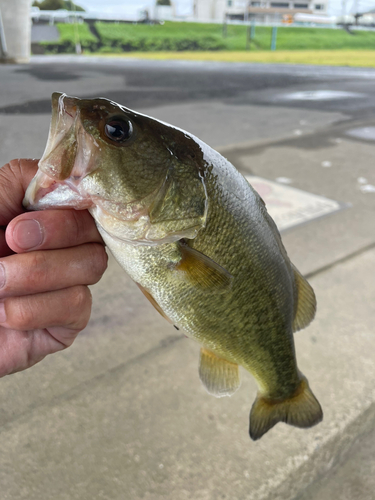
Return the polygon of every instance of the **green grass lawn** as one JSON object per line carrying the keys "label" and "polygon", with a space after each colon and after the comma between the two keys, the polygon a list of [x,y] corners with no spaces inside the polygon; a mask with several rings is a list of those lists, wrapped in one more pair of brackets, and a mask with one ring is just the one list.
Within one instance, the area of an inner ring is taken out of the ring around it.
{"label": "green grass lawn", "polygon": [[60,36],[60,40],[63,41],[67,40],[71,40],[75,42],[75,33],[77,29],[78,35],[81,43],[92,42],[98,42],[97,37],[91,33],[88,24],[84,23],[75,25],[66,23],[58,23],[57,25]]}
{"label": "green grass lawn", "polygon": [[[272,28],[260,26],[255,27],[255,36],[247,49],[247,27],[243,25],[227,25],[223,31],[223,25],[217,24],[188,23],[178,22],[166,22],[162,25],[157,24],[153,25],[122,23],[118,24],[97,22],[92,33],[87,23],[80,24],[76,27],[71,24],[57,24],[61,39],[57,42],[43,42],[47,53],[68,52],[75,52],[77,29],[79,36],[79,40],[85,52],[118,53],[138,51],[146,52],[151,51],[242,51],[248,53],[261,52],[270,50]],[[315,51],[338,50],[375,50],[375,31],[355,31],[352,35],[342,29],[312,28],[301,27],[278,27],[276,51],[302,51],[306,50]]]}
{"label": "green grass lawn", "polygon": [[91,33],[88,24],[84,23],[75,25],[73,24],[58,23],[57,27],[59,31],[60,37],[57,42],[42,42],[42,44],[45,47],[46,53],[70,53],[75,52],[76,43],[79,42],[84,50],[89,51],[93,51],[98,50],[100,44],[98,38]]}

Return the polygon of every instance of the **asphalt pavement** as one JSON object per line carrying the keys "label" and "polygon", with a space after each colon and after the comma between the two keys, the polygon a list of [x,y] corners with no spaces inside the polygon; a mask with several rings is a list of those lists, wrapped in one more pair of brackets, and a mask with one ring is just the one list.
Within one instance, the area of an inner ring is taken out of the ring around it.
{"label": "asphalt pavement", "polygon": [[[283,231],[283,240],[292,261],[307,275],[318,296],[318,315],[310,327],[296,335],[297,358],[325,411],[324,422],[310,430],[301,430],[280,424],[255,444],[248,438],[248,414],[257,389],[254,380],[244,372],[241,389],[231,398],[214,399],[201,388],[197,372],[199,347],[176,331],[157,314],[113,260],[101,282],[93,288],[94,306],[91,322],[70,349],[50,357],[27,371],[0,380],[0,477],[1,499],[208,500],[324,500],[330,498],[369,500],[374,498],[375,445],[372,437],[375,419],[374,363],[375,173],[373,166],[375,147],[375,70],[315,66],[143,61],[111,58],[37,57],[23,66],[0,65],[0,164],[18,157],[41,157],[49,128],[51,92],[59,91],[80,97],[102,96],[190,131],[224,154],[245,175],[256,176],[337,202],[341,209]],[[270,208],[280,200],[265,199]]]}

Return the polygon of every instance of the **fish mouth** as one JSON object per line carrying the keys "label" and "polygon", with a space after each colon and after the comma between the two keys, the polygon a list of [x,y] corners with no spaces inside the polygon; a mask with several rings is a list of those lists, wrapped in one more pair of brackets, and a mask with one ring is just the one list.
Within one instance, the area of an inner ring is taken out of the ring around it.
{"label": "fish mouth", "polygon": [[24,207],[29,210],[36,210],[54,208],[66,208],[85,209],[93,206],[93,202],[90,197],[80,189],[80,181],[96,168],[95,158],[99,148],[94,138],[87,133],[82,125],[79,104],[80,99],[60,93],[52,93],[52,115],[48,138],[45,150],[38,164],[39,169],[28,188],[23,201]]}
{"label": "fish mouth", "polygon": [[86,131],[81,120],[81,110],[80,99],[60,93],[52,93],[52,114],[50,127],[46,147],[38,166],[44,173],[57,180],[64,180],[70,177],[76,180],[81,179],[97,167],[95,159],[100,149],[99,145],[93,136]]}
{"label": "fish mouth", "polygon": [[27,188],[23,202],[23,206],[28,210],[61,209],[72,208],[79,210],[91,208],[94,204],[90,196],[86,194],[81,193],[78,188],[73,179],[69,178],[63,181],[59,181],[40,170],[38,171]]}

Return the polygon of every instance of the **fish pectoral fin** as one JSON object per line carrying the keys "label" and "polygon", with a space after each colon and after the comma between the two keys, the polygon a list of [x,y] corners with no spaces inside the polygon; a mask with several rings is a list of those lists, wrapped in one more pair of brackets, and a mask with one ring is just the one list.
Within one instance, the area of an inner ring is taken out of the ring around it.
{"label": "fish pectoral fin", "polygon": [[293,396],[287,399],[279,401],[271,400],[258,395],[252,407],[250,414],[250,429],[249,431],[251,439],[256,440],[260,438],[278,422],[284,422],[290,425],[302,428],[309,428],[319,423],[323,418],[323,414],[321,406],[309,387],[307,380],[303,378],[297,390]]}
{"label": "fish pectoral fin", "polygon": [[312,321],[315,315],[316,309],[316,298],[313,290],[311,286],[295,267],[293,266],[295,281],[297,289],[297,306],[293,323],[292,327],[294,332],[304,328]]}
{"label": "fish pectoral fin", "polygon": [[201,381],[208,393],[216,397],[230,396],[235,393],[240,386],[240,381],[239,368],[237,364],[229,362],[217,356],[213,353],[205,348],[201,348],[200,352],[199,375]]}
{"label": "fish pectoral fin", "polygon": [[144,295],[158,312],[162,316],[170,323],[173,324],[173,322],[166,316],[164,312],[154,298],[143,286],[138,283],[135,283]]}
{"label": "fish pectoral fin", "polygon": [[217,292],[224,292],[230,290],[233,282],[233,276],[226,270],[204,254],[192,248],[180,240],[179,245],[181,256],[180,262],[176,265],[175,270],[179,273],[181,278],[202,290]]}

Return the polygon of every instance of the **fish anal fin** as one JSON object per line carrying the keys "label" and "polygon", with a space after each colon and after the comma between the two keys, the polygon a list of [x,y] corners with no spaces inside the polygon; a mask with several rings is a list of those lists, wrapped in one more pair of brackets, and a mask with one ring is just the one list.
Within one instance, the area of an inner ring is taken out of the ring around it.
{"label": "fish anal fin", "polygon": [[295,394],[290,398],[281,401],[271,400],[258,395],[252,407],[250,414],[250,429],[249,431],[251,439],[255,440],[259,439],[278,422],[284,422],[290,425],[301,428],[309,428],[319,423],[323,418],[323,414],[321,406],[309,387],[307,380],[303,378]]}
{"label": "fish anal fin", "polygon": [[179,243],[179,247],[181,255],[181,259],[175,268],[182,278],[202,290],[210,292],[224,292],[230,290],[233,282],[233,276],[226,270],[204,254],[192,248],[181,240]]}
{"label": "fish anal fin", "polygon": [[138,283],[135,283],[144,295],[158,312],[162,316],[170,323],[172,324],[173,322],[166,316],[164,312],[154,298],[143,286]]}
{"label": "fish anal fin", "polygon": [[205,348],[201,348],[200,354],[199,375],[201,381],[208,393],[216,397],[230,396],[236,392],[240,385],[240,381],[239,368],[237,364],[229,362],[217,356],[213,353]]}
{"label": "fish anal fin", "polygon": [[316,311],[316,298],[313,289],[303,276],[299,272],[293,265],[296,288],[297,288],[297,305],[294,319],[292,327],[294,332],[304,328],[312,321],[315,315]]}

